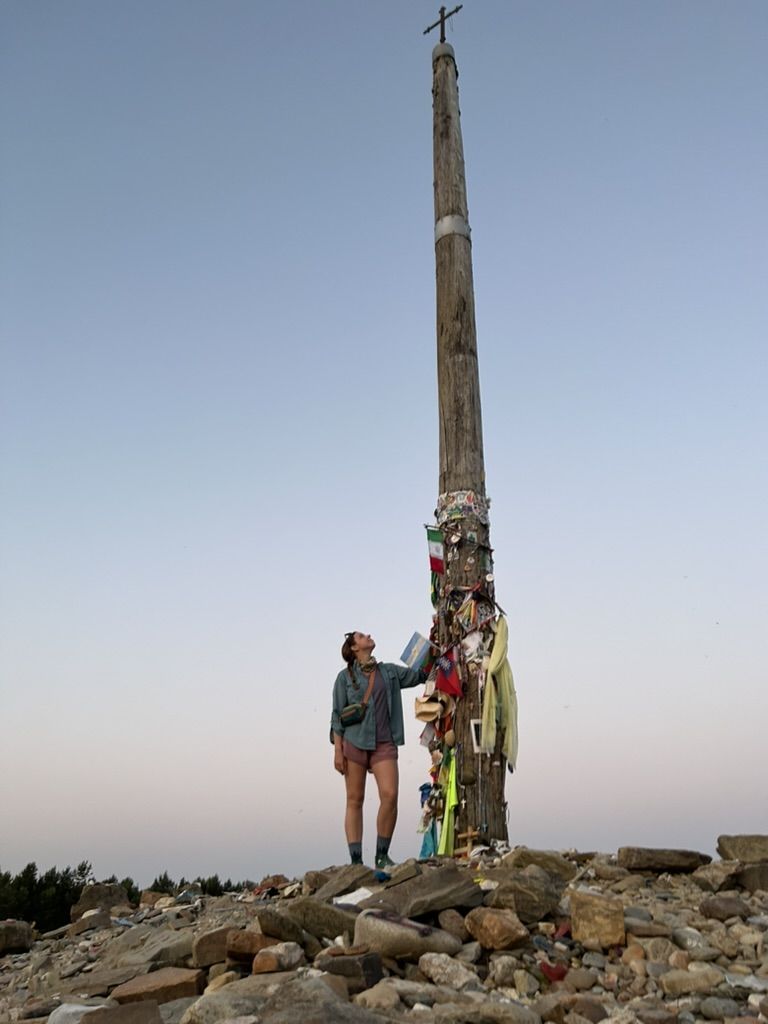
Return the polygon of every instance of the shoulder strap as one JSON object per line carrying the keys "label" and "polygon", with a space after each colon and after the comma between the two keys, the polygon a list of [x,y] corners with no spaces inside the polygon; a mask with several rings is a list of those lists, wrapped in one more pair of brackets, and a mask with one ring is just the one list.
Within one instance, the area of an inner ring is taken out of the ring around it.
{"label": "shoulder strap", "polygon": [[362,701],[363,705],[367,706],[370,700],[374,685],[375,681],[376,672],[378,669],[378,665],[374,667],[374,668],[370,675],[369,683],[364,697]]}

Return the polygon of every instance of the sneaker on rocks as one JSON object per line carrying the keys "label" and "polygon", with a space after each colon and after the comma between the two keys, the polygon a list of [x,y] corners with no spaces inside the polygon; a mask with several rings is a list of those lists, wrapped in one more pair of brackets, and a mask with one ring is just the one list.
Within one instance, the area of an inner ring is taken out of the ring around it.
{"label": "sneaker on rocks", "polygon": [[388,870],[396,866],[394,861],[390,858],[388,854],[380,854],[375,856],[375,866],[377,870]]}

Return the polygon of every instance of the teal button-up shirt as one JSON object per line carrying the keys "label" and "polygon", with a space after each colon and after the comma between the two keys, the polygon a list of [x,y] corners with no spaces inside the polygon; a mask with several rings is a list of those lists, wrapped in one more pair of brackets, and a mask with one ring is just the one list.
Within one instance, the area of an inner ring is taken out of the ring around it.
{"label": "teal button-up shirt", "polygon": [[[339,673],[334,684],[331,723],[332,732],[342,736],[359,749],[374,750],[376,746],[376,730],[374,701],[371,696],[363,719],[360,723],[344,728],[341,723],[339,713],[346,704],[362,702],[368,685],[368,680],[355,662],[353,670],[355,686],[346,668]],[[378,663],[377,667],[385,684],[393,742],[398,745],[403,745],[405,741],[401,689],[416,686],[425,679],[423,671],[389,663]]]}

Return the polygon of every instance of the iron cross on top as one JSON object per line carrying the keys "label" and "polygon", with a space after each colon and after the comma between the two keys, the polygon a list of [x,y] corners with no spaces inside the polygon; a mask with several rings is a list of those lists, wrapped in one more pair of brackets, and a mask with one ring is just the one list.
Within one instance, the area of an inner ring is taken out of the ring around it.
{"label": "iron cross on top", "polygon": [[445,33],[445,24],[448,19],[462,9],[463,4],[459,4],[452,10],[446,13],[446,6],[441,6],[439,10],[440,16],[439,20],[434,23],[424,30],[423,34],[427,34],[438,26],[440,27],[440,42],[444,44],[446,40]]}

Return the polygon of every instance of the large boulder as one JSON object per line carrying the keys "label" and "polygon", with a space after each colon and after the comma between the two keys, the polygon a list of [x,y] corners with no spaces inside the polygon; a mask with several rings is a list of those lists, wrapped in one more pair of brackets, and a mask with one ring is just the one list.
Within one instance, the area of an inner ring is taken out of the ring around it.
{"label": "large boulder", "polygon": [[258,1019],[265,1024],[294,1024],[301,1021],[311,1024],[381,1024],[381,1018],[363,1007],[342,999],[319,977],[305,977],[295,979],[279,988],[262,1007]]}
{"label": "large boulder", "polygon": [[538,850],[522,846],[516,848],[502,858],[502,865],[506,867],[521,870],[531,865],[536,865],[549,873],[561,877],[565,883],[571,881],[575,876],[578,870],[577,865],[556,851]]}
{"label": "large boulder", "polygon": [[200,994],[204,985],[204,972],[200,970],[168,967],[148,974],[139,976],[112,990],[111,997],[121,1004],[153,999],[158,1004],[181,998]]}
{"label": "large boulder", "polygon": [[619,898],[585,890],[574,889],[570,893],[571,921],[573,939],[586,945],[606,948],[613,945],[623,945],[626,939],[623,903]]}
{"label": "large boulder", "polygon": [[565,883],[561,876],[552,874],[537,865],[531,864],[521,870],[510,871],[501,876],[500,885],[490,893],[485,901],[489,907],[513,909],[524,924],[532,924],[542,920],[556,909],[561,898]]}
{"label": "large boulder", "polygon": [[190,929],[178,930],[171,928],[163,928],[158,931],[150,934],[142,944],[123,953],[116,961],[117,966],[134,966],[138,968],[148,966],[161,967],[184,967],[192,953],[194,935]]}
{"label": "large boulder", "polygon": [[11,919],[0,922],[0,954],[26,952],[31,948],[34,934],[32,925],[24,921]]}
{"label": "large boulder", "polygon": [[231,983],[218,991],[203,995],[184,1012],[180,1024],[212,1024],[246,1015],[259,1015],[262,1007],[273,992],[286,981],[286,975],[255,975]]}
{"label": "large boulder", "polygon": [[762,834],[723,834],[718,837],[717,844],[717,850],[722,860],[738,860],[746,864],[768,861],[768,835]]}
{"label": "large boulder", "polygon": [[382,956],[393,957],[417,958],[425,952],[439,952],[455,955],[461,948],[461,942],[449,933],[386,911],[376,910],[364,910],[356,919],[354,940],[355,946],[367,946]]}
{"label": "large boulder", "polygon": [[130,905],[127,892],[119,883],[95,883],[84,886],[79,899],[70,909],[70,918],[72,922],[76,921],[88,910],[96,909],[108,911],[117,906],[125,907]]}
{"label": "large boulder", "polygon": [[480,905],[485,894],[474,881],[472,874],[465,869],[460,869],[453,861],[439,867],[426,870],[421,874],[396,885],[390,886],[370,897],[361,904],[364,908],[383,908],[409,918],[417,917],[451,908],[472,908]]}
{"label": "large boulder", "polygon": [[693,851],[681,849],[652,848],[628,846],[619,848],[617,858],[619,866],[631,871],[642,871],[654,873],[673,872],[692,872],[704,865],[710,863],[712,859],[709,855]]}
{"label": "large boulder", "polygon": [[192,947],[193,967],[209,967],[214,964],[224,962],[227,956],[227,943],[229,934],[232,929],[229,925],[207,930],[194,936]]}
{"label": "large boulder", "polygon": [[286,906],[286,914],[299,924],[302,929],[319,939],[327,938],[332,939],[347,934],[351,937],[354,933],[355,921],[358,913],[341,909],[312,896],[294,898]]}

